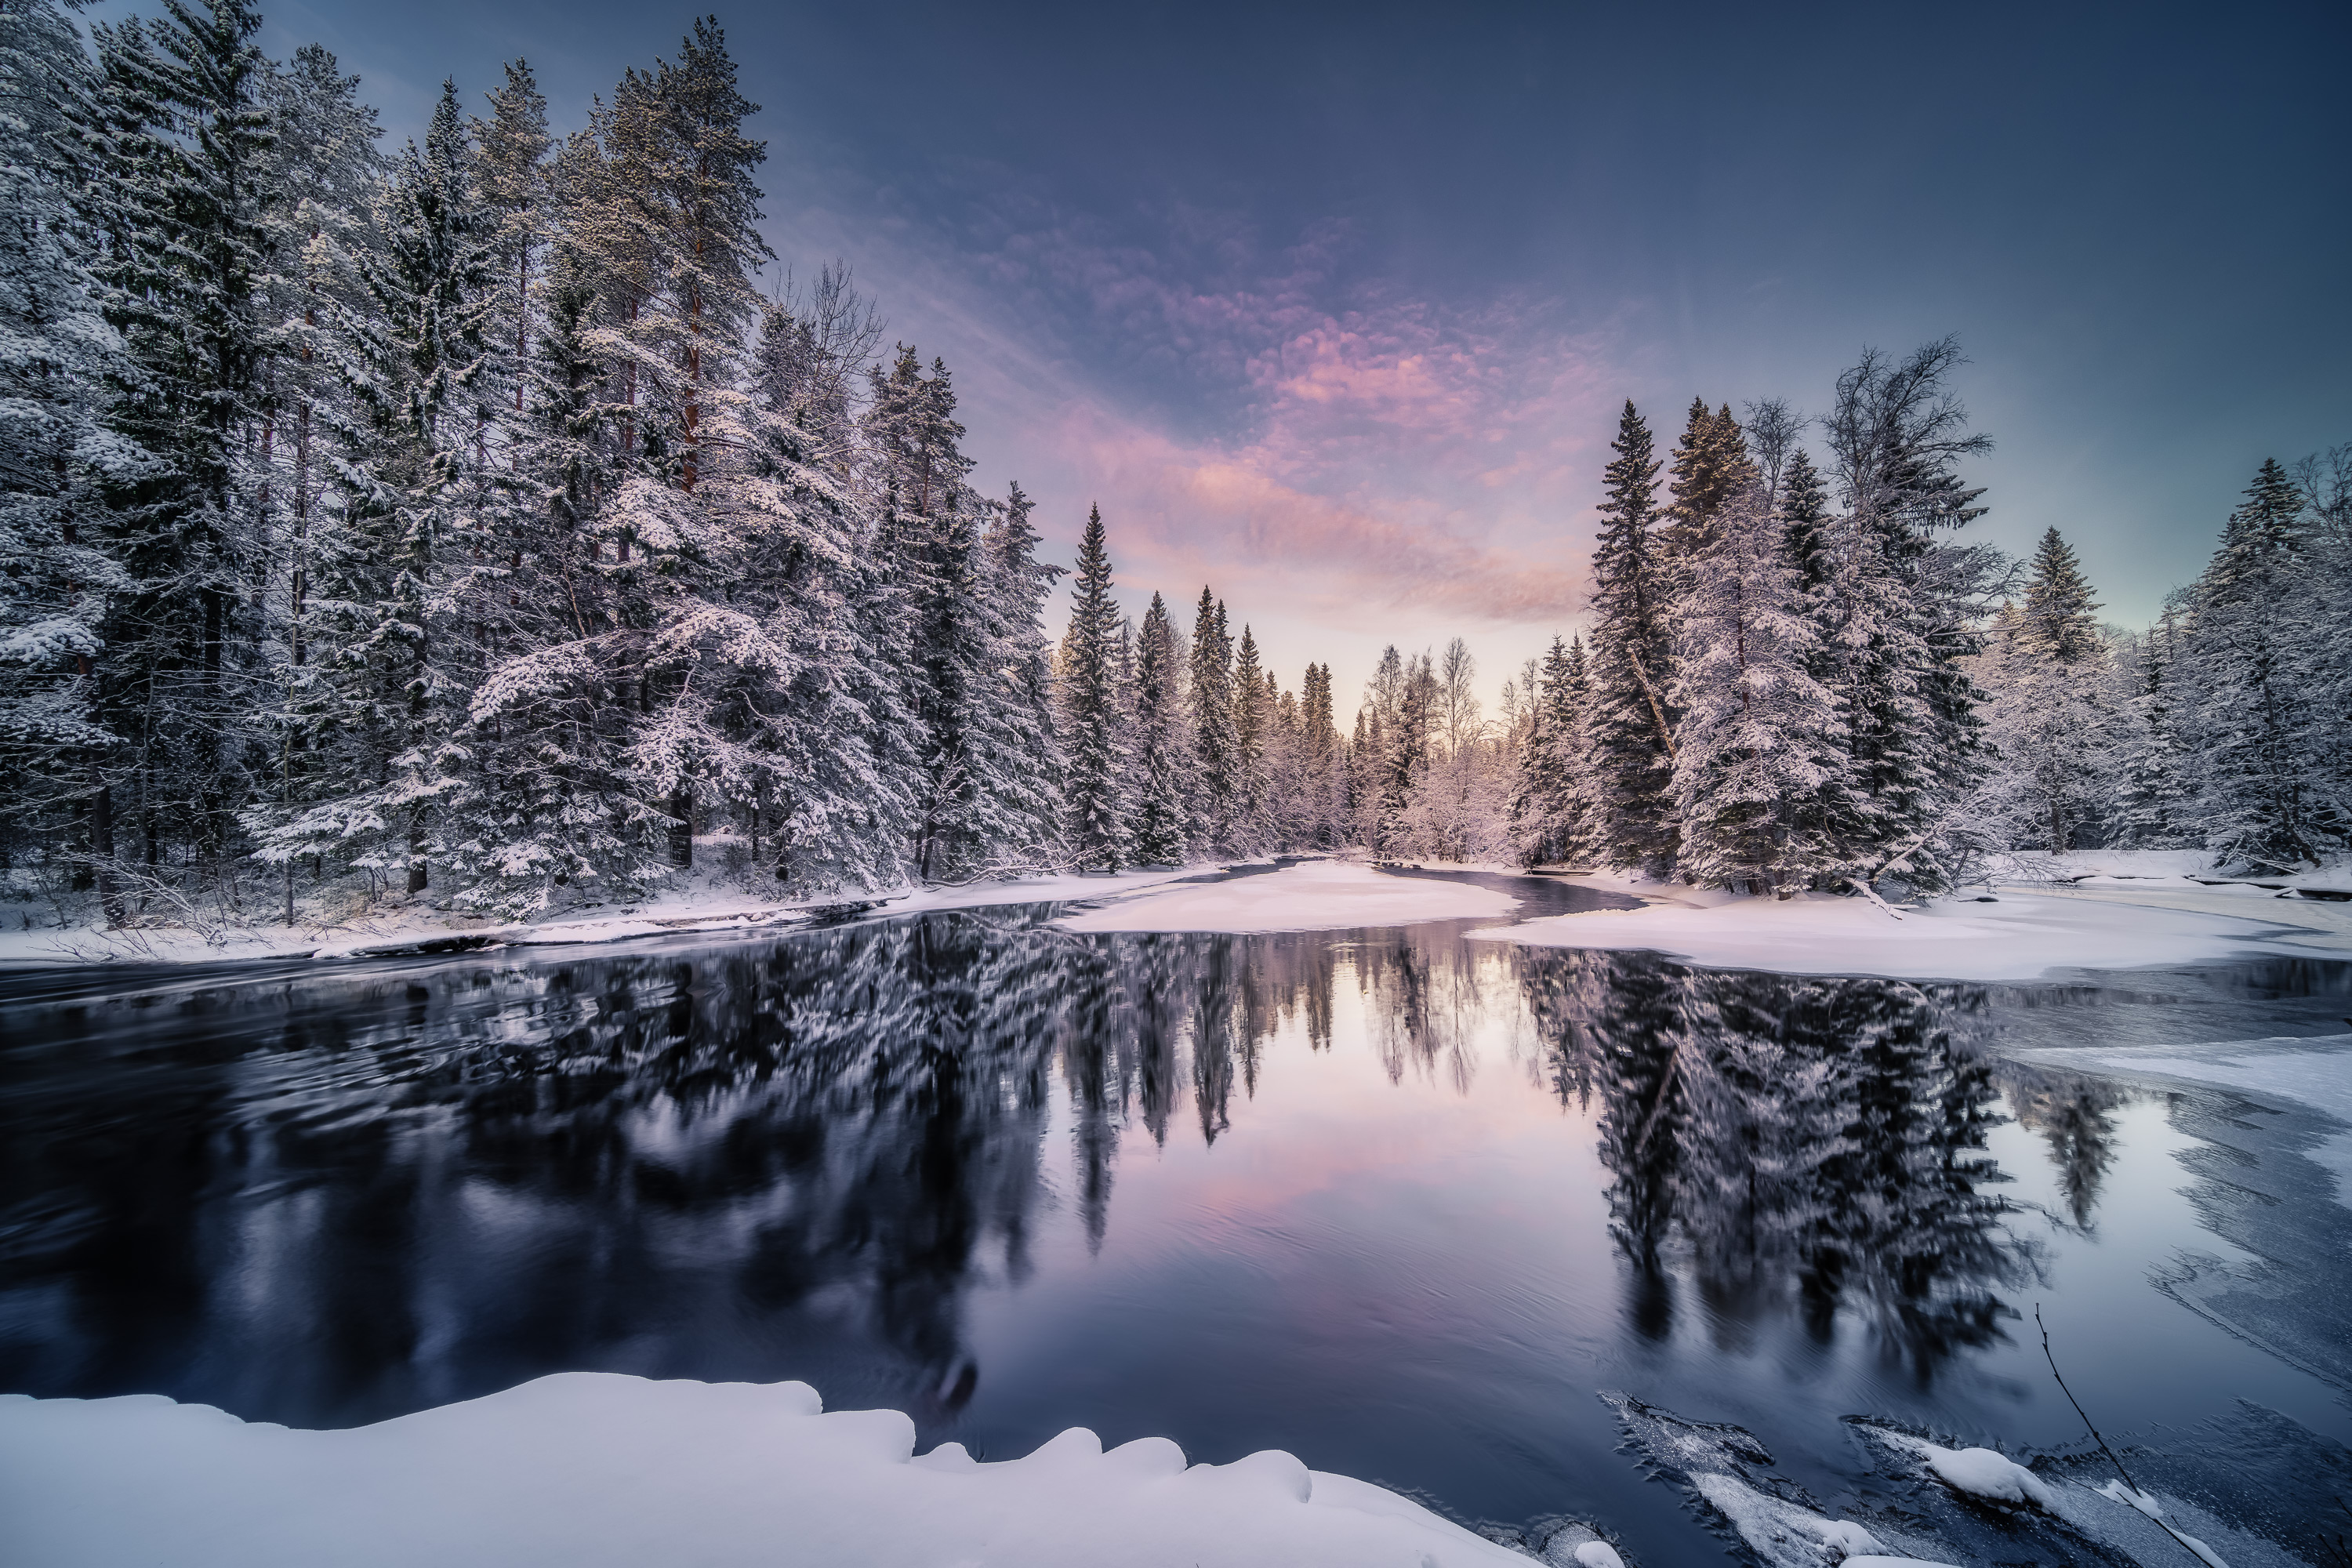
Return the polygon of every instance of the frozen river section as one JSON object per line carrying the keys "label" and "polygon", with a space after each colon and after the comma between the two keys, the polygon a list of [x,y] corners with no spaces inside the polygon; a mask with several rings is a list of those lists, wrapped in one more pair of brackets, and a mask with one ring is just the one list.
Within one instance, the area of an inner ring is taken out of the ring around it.
{"label": "frozen river section", "polygon": [[[0,1000],[0,1390],[47,1398],[157,1394],[291,1427],[355,1428],[576,1372],[814,1386],[830,1410],[903,1410],[918,1455],[950,1443],[984,1463],[1028,1455],[1074,1426],[1116,1446],[1155,1436],[1215,1465],[1278,1448],[1314,1474],[1378,1483],[1525,1547],[1604,1535],[1635,1564],[1724,1561],[1778,1529],[1825,1564],[1850,1553],[1797,1515],[1972,1564],[2102,1539],[2080,1423],[2051,1382],[2030,1317],[2038,1303],[2072,1384],[2149,1489],[2175,1498],[2234,1568],[2283,1542],[2309,1555],[2352,1424],[2326,1340],[2344,1247],[2333,1174],[2311,1158],[2340,1127],[2306,1102],[2063,1053],[2144,1058],[2216,1040],[2288,1039],[2300,1056],[2333,1053],[2347,1007],[2344,963],[2284,957],[2000,984],[1730,973],[1632,953],[1468,940],[1490,909],[1433,923],[1238,934],[1099,931],[1054,905],[941,913],[714,946],[475,957],[141,978],[122,991],[12,975]],[[2024,1458],[2081,1521],[2038,1513],[2005,1548],[1973,1524],[1921,1445]],[[1496,877],[1473,884],[1542,916],[1552,895]]]}

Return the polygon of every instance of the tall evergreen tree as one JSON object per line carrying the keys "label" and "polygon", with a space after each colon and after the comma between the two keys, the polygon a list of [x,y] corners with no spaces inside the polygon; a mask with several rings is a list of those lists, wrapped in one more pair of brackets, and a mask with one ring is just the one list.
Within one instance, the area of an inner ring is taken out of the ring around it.
{"label": "tall evergreen tree", "polygon": [[1197,852],[1211,857],[1237,854],[1237,752],[1232,666],[1233,651],[1223,605],[1205,585],[1196,611],[1191,654],[1190,701],[1196,766],[1189,808]]}
{"label": "tall evergreen tree", "polygon": [[1111,595],[1112,576],[1099,506],[1092,508],[1080,543],[1068,629],[1062,642],[1061,676],[1062,726],[1067,747],[1067,771],[1064,796],[1064,843],[1078,869],[1117,871],[1129,857],[1129,807],[1124,790],[1128,768],[1116,667],[1120,614]]}
{"label": "tall evergreen tree", "polygon": [[1612,449],[1616,455],[1604,471],[1605,498],[1599,509],[1605,521],[1593,554],[1592,700],[1588,723],[1601,811],[1601,851],[1610,865],[1641,868],[1663,877],[1674,865],[1676,838],[1671,792],[1675,744],[1669,704],[1672,644],[1666,574],[1659,555],[1655,491],[1659,468],[1648,427],[1628,400]]}
{"label": "tall evergreen tree", "polygon": [[1844,701],[1853,767],[1853,809],[1841,832],[1841,856],[1868,881],[1891,873],[1926,889],[1949,883],[1959,808],[1981,770],[1978,698],[1963,662],[1979,652],[1983,589],[1998,561],[1993,552],[1943,538],[1982,515],[1981,490],[1963,485],[1958,462],[1990,450],[1990,437],[1969,430],[1967,412],[1948,383],[1963,359],[1956,339],[1929,342],[1898,362],[1870,349],[1840,378],[1834,409],[1824,420],[1843,510],[1831,553],[1838,565],[1832,586],[1840,695]]}
{"label": "tall evergreen tree", "polygon": [[2225,527],[2220,547],[2193,591],[2193,612],[2180,663],[2194,752],[2201,759],[2199,808],[2206,847],[2225,861],[2279,869],[2315,860],[2328,841],[2313,765],[2323,751],[2315,727],[2326,721],[2313,706],[2314,683],[2305,680],[2316,609],[2302,585],[2315,565],[2305,498],[2281,464],[2266,458]]}
{"label": "tall evergreen tree", "polygon": [[1701,554],[1689,564],[1677,671],[1680,723],[1673,785],[1681,830],[1678,870],[1688,879],[1786,897],[1834,868],[1831,828],[1844,795],[1846,764],[1838,699],[1808,672],[1815,663],[1817,629],[1804,613],[1799,572],[1788,556],[1785,526],[1768,504],[1764,485],[1752,472],[1717,516]]}
{"label": "tall evergreen tree", "polygon": [[1270,843],[1269,730],[1272,719],[1260,654],[1250,627],[1245,624],[1233,667],[1234,742],[1234,851],[1249,856],[1265,852]]}
{"label": "tall evergreen tree", "polygon": [[1594,848],[1583,769],[1586,740],[1585,709],[1590,689],[1580,637],[1571,645],[1556,637],[1541,666],[1534,694],[1532,721],[1520,762],[1520,776],[1513,814],[1517,832],[1519,858],[1524,865],[1581,862]]}
{"label": "tall evergreen tree", "polygon": [[1184,656],[1163,598],[1155,592],[1137,637],[1133,726],[1137,789],[1129,805],[1129,839],[1133,859],[1143,864],[1181,865],[1186,855],[1191,828],[1184,781],[1194,766],[1197,754],[1189,735],[1184,700]]}
{"label": "tall evergreen tree", "polygon": [[246,0],[225,0],[203,11],[183,0],[164,0],[162,18],[93,26],[101,79],[78,126],[81,217],[98,241],[91,263],[103,311],[126,342],[135,372],[109,410],[111,429],[152,456],[109,489],[102,547],[121,572],[100,635],[108,651],[93,689],[93,720],[123,741],[107,754],[107,793],[135,795],[144,837],[182,837],[204,876],[219,877],[248,787],[260,632],[250,595],[255,499],[245,439],[262,416],[265,364],[274,350],[260,289],[272,260],[270,162],[278,139],[268,100],[268,68],[254,40],[260,16]]}

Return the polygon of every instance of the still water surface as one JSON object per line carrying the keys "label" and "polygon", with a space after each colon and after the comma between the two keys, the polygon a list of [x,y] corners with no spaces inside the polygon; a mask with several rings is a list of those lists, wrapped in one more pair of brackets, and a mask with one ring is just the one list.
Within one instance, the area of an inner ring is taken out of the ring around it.
{"label": "still water surface", "polygon": [[2018,987],[1790,978],[1695,970],[1646,955],[1549,952],[1464,939],[1469,924],[1270,936],[1072,936],[1037,906],[918,917],[732,944],[180,974],[0,976],[0,1390],[55,1396],[157,1392],[295,1426],[355,1426],[577,1368],[715,1380],[806,1379],[836,1408],[888,1405],[984,1458],[1016,1456],[1073,1424],[1115,1442],[1160,1433],[1212,1461],[1269,1447],[1414,1493],[1466,1521],[1600,1520],[1651,1563],[1715,1560],[1724,1548],[1627,1455],[1601,1389],[1757,1431],[1790,1472],[1829,1498],[1861,1480],[1840,1416],[1869,1413],[2011,1446],[2065,1444],[2081,1431],[2051,1384],[2029,1317],[2040,1302],[2078,1391],[2111,1429],[2188,1428],[2248,1397],[2341,1440],[2352,1433],[2339,1394],[2156,1291],[2148,1271],[2185,1250],[2237,1262],[2247,1255],[2205,1225],[2177,1096],[2013,1062],[1997,1047],[2158,1043],[2339,1030],[2350,966],[2274,963]]}

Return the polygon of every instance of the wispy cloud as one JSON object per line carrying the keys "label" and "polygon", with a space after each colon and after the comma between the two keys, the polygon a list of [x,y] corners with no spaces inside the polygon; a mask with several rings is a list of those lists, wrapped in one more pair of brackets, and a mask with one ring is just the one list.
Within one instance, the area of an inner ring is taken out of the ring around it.
{"label": "wispy cloud", "polygon": [[908,224],[889,248],[849,252],[899,321],[948,344],[981,457],[1041,499],[1048,534],[1072,539],[1089,502],[1103,506],[1124,583],[1151,583],[1181,598],[1206,582],[1256,617],[1365,640],[1396,635],[1400,624],[1550,632],[1582,607],[1597,482],[1622,380],[1618,337],[1608,325],[1574,331],[1533,302],[1500,299],[1469,310],[1349,274],[1356,243],[1343,226],[1326,226],[1273,246],[1232,216],[1186,208],[1139,216],[1147,245],[1019,199],[1017,192],[984,205],[960,226]]}

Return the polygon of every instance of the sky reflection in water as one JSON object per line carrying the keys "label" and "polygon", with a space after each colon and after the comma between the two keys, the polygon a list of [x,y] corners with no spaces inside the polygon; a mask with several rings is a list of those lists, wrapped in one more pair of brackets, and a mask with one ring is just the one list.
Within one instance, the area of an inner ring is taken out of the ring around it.
{"label": "sky reflection in water", "polygon": [[[2047,1031],[2053,992],[1695,972],[1646,955],[1517,950],[1461,940],[1459,927],[1265,937],[1071,937],[1026,910],[897,921],[728,948],[210,983],[9,1009],[0,1058],[0,1388],[53,1395],[158,1391],[296,1426],[352,1426],[578,1367],[712,1379],[808,1379],[835,1408],[887,1404],[985,1456],[1009,1457],[1074,1424],[1115,1441],[1158,1432],[1213,1460],[1267,1447],[1423,1494],[1466,1518],[1601,1517],[1658,1552],[1698,1546],[1675,1493],[1639,1478],[1594,1390],[1609,1388],[1765,1436],[1789,1471],[1832,1494],[1857,1467],[1836,1417],[1865,1411],[2018,1444],[2077,1435],[2018,1315],[2042,1301],[2078,1387],[2111,1426],[2195,1422],[2248,1395],[2341,1438],[2348,1424],[2330,1391],[2155,1293],[2146,1271],[2180,1248],[2233,1257],[2191,1207],[2166,1104],[2107,1080],[2016,1066],[1986,1048],[2004,1027]],[[2095,988],[2074,997],[2078,1025],[2130,1012]]]}

